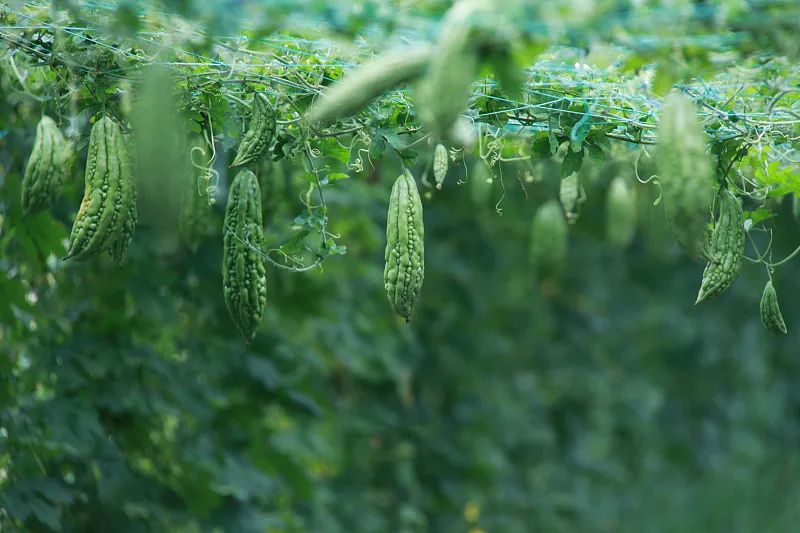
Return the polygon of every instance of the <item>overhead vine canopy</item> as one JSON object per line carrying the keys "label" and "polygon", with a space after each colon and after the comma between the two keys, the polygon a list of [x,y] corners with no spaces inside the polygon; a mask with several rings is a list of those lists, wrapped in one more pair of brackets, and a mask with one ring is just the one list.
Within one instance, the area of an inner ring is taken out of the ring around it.
{"label": "overhead vine canopy", "polygon": [[[411,2],[398,7],[385,2],[342,3],[261,3],[193,5],[76,2],[59,4],[27,2],[2,6],[0,35],[7,48],[5,60],[16,91],[71,122],[73,136],[82,136],[80,124],[102,110],[123,124],[149,123],[136,138],[154,137],[164,114],[181,113],[175,127],[202,140],[190,148],[192,166],[203,170],[198,186],[213,204],[219,194],[219,170],[214,168],[238,142],[255,101],[274,112],[279,129],[260,141],[259,152],[242,158],[243,141],[233,165],[260,160],[267,148],[269,161],[290,160],[305,168],[310,187],[300,228],[263,253],[263,259],[278,267],[300,272],[318,267],[329,254],[345,252],[328,230],[324,185],[369,169],[388,149],[409,166],[427,162],[421,181],[427,186],[432,157],[419,157],[425,142],[449,141],[452,159],[461,163],[468,180],[467,154],[473,153],[494,168],[506,195],[504,171],[520,178],[536,172],[533,161],[557,158],[563,179],[581,170],[585,159],[606,160],[634,150],[637,179],[659,186],[659,175],[639,175],[638,164],[655,143],[663,96],[674,88],[693,101],[714,155],[718,178],[765,207],[765,198],[800,191],[800,181],[794,171],[799,134],[797,45],[792,33],[800,9],[791,2],[566,3],[555,6],[520,1],[506,4],[500,13],[477,1],[449,7],[442,2]],[[752,260],[773,268],[766,251]],[[769,217],[767,209],[749,218],[753,224]],[[478,49],[474,57],[461,49],[467,46]],[[165,146],[163,140],[150,142],[150,147]],[[427,70],[426,80],[414,83]]]}

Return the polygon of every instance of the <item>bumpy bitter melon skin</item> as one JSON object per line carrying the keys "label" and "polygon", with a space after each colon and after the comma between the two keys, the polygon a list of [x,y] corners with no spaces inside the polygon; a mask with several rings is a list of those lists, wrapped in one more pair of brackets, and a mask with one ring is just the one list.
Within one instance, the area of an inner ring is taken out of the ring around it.
{"label": "bumpy bitter melon skin", "polygon": [[119,149],[120,157],[127,170],[122,174],[128,178],[122,184],[121,191],[122,219],[115,234],[111,238],[111,243],[109,247],[109,254],[118,265],[122,265],[125,261],[129,247],[132,242],[138,220],[137,201],[137,194],[132,153],[133,147],[133,140],[124,136]]}
{"label": "bumpy bitter melon skin", "polygon": [[786,335],[788,331],[779,306],[776,292],[770,279],[764,289],[760,303],[760,314],[762,323],[767,330],[779,334]]}
{"label": "bumpy bitter melon skin", "polygon": [[64,182],[69,172],[69,164],[71,157],[71,145],[63,136],[55,122],[49,116],[42,116],[37,126],[33,148],[26,165],[21,188],[21,204],[25,214],[48,208],[60,193]]}
{"label": "bumpy bitter melon skin", "polygon": [[[84,196],[71,232],[69,249],[66,259],[83,260],[108,249],[117,260],[122,260],[136,223],[135,216],[136,193],[130,158],[126,145],[118,125],[109,116],[103,116],[91,129],[86,167]],[[121,243],[115,243],[121,239]]]}
{"label": "bumpy bitter melon skin", "polygon": [[550,200],[541,206],[537,211],[532,222],[530,258],[537,276],[540,279],[555,276],[566,261],[568,244],[568,229],[564,213],[560,204],[554,200]]}
{"label": "bumpy bitter melon skin", "polygon": [[417,298],[422,287],[424,276],[424,230],[422,205],[415,180],[408,170],[404,170],[393,185],[390,198],[387,222],[387,243],[385,253],[384,285],[390,302],[396,314],[409,321]]}
{"label": "bumpy bitter melon skin", "polygon": [[685,251],[696,258],[700,255],[705,238],[705,228],[709,218],[709,208],[713,200],[714,174],[712,162],[706,151],[706,135],[698,117],[693,102],[682,93],[673,92],[666,98],[658,130],[656,162],[665,210],[673,237]]}
{"label": "bumpy bitter melon skin", "polygon": [[741,266],[744,253],[744,243],[745,239],[743,210],[739,201],[733,193],[725,189],[720,192],[719,215],[711,235],[706,251],[709,261],[704,270],[701,285],[696,302],[697,304],[707,299],[717,296],[731,286],[738,276]]}
{"label": "bumpy bitter melon skin", "polygon": [[261,195],[257,178],[253,172],[245,169],[240,171],[235,177],[231,186],[224,220],[223,237],[224,248],[222,269],[224,298],[232,319],[249,344],[253,340],[266,307],[267,295],[266,267],[260,254],[263,238]]}
{"label": "bumpy bitter melon skin", "polygon": [[269,147],[276,132],[276,115],[264,93],[255,93],[253,100],[253,109],[251,119],[246,132],[238,148],[236,156],[230,167],[241,166],[254,161],[263,156]]}
{"label": "bumpy bitter melon skin", "polygon": [[630,244],[636,232],[637,218],[637,208],[635,192],[622,176],[618,176],[612,180],[609,187],[606,206],[606,231],[608,240],[615,246],[624,247]]}
{"label": "bumpy bitter melon skin", "polygon": [[356,114],[383,93],[400,84],[414,80],[423,74],[432,55],[433,48],[425,44],[387,52],[364,64],[335,83],[320,97],[308,111],[307,120],[311,123],[327,123]]}
{"label": "bumpy bitter melon skin", "polygon": [[441,189],[448,170],[448,153],[446,148],[443,144],[438,144],[435,149],[434,155],[433,168],[434,176],[437,189]]}

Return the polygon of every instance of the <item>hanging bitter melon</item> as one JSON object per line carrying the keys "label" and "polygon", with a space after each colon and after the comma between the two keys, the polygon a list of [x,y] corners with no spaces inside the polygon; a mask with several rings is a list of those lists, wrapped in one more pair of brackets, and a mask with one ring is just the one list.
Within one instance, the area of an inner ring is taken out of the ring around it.
{"label": "hanging bitter melon", "polygon": [[658,131],[656,160],[664,207],[672,234],[681,247],[694,257],[700,256],[705,238],[705,230],[709,217],[709,211],[713,198],[714,176],[712,161],[706,151],[706,135],[697,115],[694,103],[682,93],[674,92],[665,99]]}
{"label": "hanging bitter melon", "polygon": [[271,144],[276,131],[276,118],[275,113],[265,94],[257,92],[254,96],[252,113],[248,128],[238,148],[236,156],[230,167],[240,166],[254,161],[263,156]]}
{"label": "hanging bitter melon", "polygon": [[764,289],[760,303],[760,314],[762,323],[767,330],[784,335],[787,334],[787,328],[778,303],[777,294],[774,288],[771,280],[769,280]]}
{"label": "hanging bitter melon", "polygon": [[254,173],[245,169],[236,175],[230,188],[224,221],[223,238],[223,263],[222,270],[224,298],[232,319],[249,344],[254,338],[266,306],[267,292],[266,269],[261,252],[263,237],[261,197],[258,181]]}
{"label": "hanging bitter melon", "polygon": [[708,263],[704,270],[700,289],[697,297],[696,304],[718,295],[730,287],[738,276],[741,266],[744,253],[744,219],[742,207],[737,197],[727,189],[722,189],[719,195],[719,215],[705,250],[705,254],[708,259]]}
{"label": "hanging bitter melon", "polygon": [[83,260],[106,250],[119,262],[123,260],[136,224],[136,189],[128,147],[117,123],[107,116],[102,116],[91,129],[86,167],[84,196],[71,232],[69,249],[66,258]]}
{"label": "hanging bitter melon", "polygon": [[64,137],[55,122],[49,116],[42,116],[37,126],[33,149],[27,162],[21,187],[21,200],[23,211],[27,213],[48,208],[52,202],[60,193],[64,182],[69,172],[69,165],[71,157],[71,145]]}
{"label": "hanging bitter melon", "polygon": [[424,277],[424,231],[422,206],[415,180],[408,170],[404,169],[393,185],[390,198],[387,223],[387,242],[385,254],[384,284],[390,303],[397,314],[409,321],[418,295],[421,289]]}

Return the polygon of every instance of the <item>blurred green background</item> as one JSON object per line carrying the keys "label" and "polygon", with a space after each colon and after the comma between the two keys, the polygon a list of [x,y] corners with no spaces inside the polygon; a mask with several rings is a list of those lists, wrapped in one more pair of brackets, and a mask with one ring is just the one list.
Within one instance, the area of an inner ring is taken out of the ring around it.
{"label": "blurred green background", "polygon": [[[82,190],[84,147],[62,197],[51,211],[23,218],[19,203],[20,176],[32,142],[39,111],[5,79],[0,89],[0,531],[131,532],[511,532],[787,532],[800,525],[800,359],[797,352],[800,283],[794,264],[776,273],[790,335],[780,338],[763,330],[757,308],[766,273],[746,263],[736,285],[716,301],[693,306],[703,265],[686,258],[670,238],[654,188],[637,184],[629,161],[584,169],[587,200],[569,234],[568,260],[559,275],[538,282],[529,261],[531,219],[539,205],[558,196],[558,167],[537,164],[533,182],[517,181],[518,168],[507,165],[485,201],[476,198],[462,166],[452,166],[442,191],[424,190],[427,276],[410,324],[393,315],[382,286],[384,231],[389,190],[401,163],[388,155],[376,168],[326,186],[331,228],[348,254],[327,259],[322,270],[299,274],[268,269],[268,310],[256,340],[247,347],[228,316],[221,288],[221,229],[225,187],[232,177],[220,161],[222,199],[213,208],[210,226],[194,253],[179,240],[177,209],[141,203],[142,216],[126,267],[118,268],[107,257],[82,263],[60,261]],[[286,227],[303,208],[298,198],[309,188],[299,170],[284,160],[263,170],[267,232]],[[641,222],[633,244],[622,250],[605,239],[605,195],[610,179],[622,174],[637,191]],[[776,220],[777,252],[792,250],[798,227],[786,204]],[[166,175],[146,186],[172,192],[175,183]]]}
{"label": "blurred green background", "polygon": [[[256,342],[247,347],[227,315],[221,292],[221,205],[217,203],[212,232],[193,254],[165,227],[139,226],[128,265],[119,270],[108,258],[81,263],[62,262],[63,247],[82,188],[78,170],[54,211],[22,219],[18,199],[20,172],[35,122],[20,123],[2,100],[3,236],[0,242],[0,376],[0,483],[4,524],[10,530],[123,531],[433,531],[790,531],[798,519],[798,329],[780,339],[762,329],[757,310],[764,272],[746,265],[741,278],[722,299],[697,307],[692,305],[702,266],[682,256],[666,230],[662,211],[638,188],[644,221],[631,248],[622,251],[604,242],[603,198],[608,176],[598,173],[587,185],[588,198],[577,224],[570,228],[569,258],[560,277],[538,283],[528,261],[530,221],[539,202],[556,195],[557,174],[543,167],[542,181],[508,190],[499,216],[491,202],[478,205],[453,168],[444,189],[425,201],[427,277],[410,325],[393,315],[382,287],[384,228],[389,187],[399,164],[390,160],[372,178],[344,180],[328,188],[332,232],[341,233],[348,255],[327,260],[323,270],[304,274],[269,271],[269,308]],[[289,218],[304,181],[275,172],[284,185],[271,218]],[[782,295],[796,294],[800,287],[788,268],[780,278]],[[781,301],[786,317],[800,316],[797,300],[787,296]],[[797,234],[792,217],[786,212],[781,234]]]}

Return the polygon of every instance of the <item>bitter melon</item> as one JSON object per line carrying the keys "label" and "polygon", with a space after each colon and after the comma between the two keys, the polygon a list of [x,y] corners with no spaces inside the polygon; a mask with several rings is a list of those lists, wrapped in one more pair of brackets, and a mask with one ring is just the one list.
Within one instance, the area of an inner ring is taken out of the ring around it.
{"label": "bitter melon", "polygon": [[722,189],[719,196],[719,215],[704,253],[709,261],[704,270],[700,289],[695,304],[699,303],[706,299],[717,296],[731,286],[738,276],[741,266],[744,253],[744,219],[742,207],[736,196],[727,189]]}
{"label": "bitter melon", "polygon": [[432,48],[426,44],[388,52],[382,54],[341,78],[316,101],[307,113],[307,120],[311,123],[327,123],[356,114],[383,93],[402,83],[412,81],[422,75],[432,55]]}
{"label": "bitter melon", "polygon": [[538,279],[556,276],[566,260],[568,244],[568,228],[561,205],[556,200],[549,200],[538,209],[534,217],[531,228],[531,239],[530,258]]}
{"label": "bitter melon", "polygon": [[694,257],[699,256],[705,239],[705,228],[709,218],[709,209],[713,199],[714,175],[712,162],[706,151],[706,135],[698,117],[693,102],[682,93],[674,92],[665,99],[658,131],[656,160],[664,207],[672,234],[681,247]]}
{"label": "bitter melon", "polygon": [[777,294],[774,288],[771,280],[769,280],[764,289],[760,303],[760,314],[762,323],[767,330],[777,333],[785,335],[788,331],[779,306],[777,298]]}
{"label": "bitter melon", "polygon": [[266,270],[261,253],[263,238],[261,203],[261,195],[257,179],[254,173],[246,169],[240,171],[235,177],[231,186],[224,220],[223,239],[223,289],[226,305],[234,322],[249,344],[254,338],[266,306],[267,293]]}
{"label": "bitter melon", "polygon": [[21,187],[21,202],[24,213],[28,213],[47,208],[58,195],[69,172],[69,164],[71,157],[71,145],[63,136],[55,122],[49,116],[42,116],[37,126],[33,149],[27,162]]}
{"label": "bitter melon", "polygon": [[637,208],[635,192],[621,175],[612,180],[609,187],[606,206],[606,231],[608,240],[615,246],[624,247],[631,243],[636,231],[637,217]]}
{"label": "bitter melon", "polygon": [[262,93],[255,93],[253,100],[253,108],[250,122],[247,130],[238,148],[236,156],[230,167],[235,167],[249,163],[263,156],[269,147],[276,132],[276,118],[275,113],[266,96]]}
{"label": "bitter melon", "polygon": [[443,144],[437,144],[434,154],[433,169],[436,186],[437,189],[441,189],[448,170],[448,155],[447,150]]}
{"label": "bitter melon", "polygon": [[[86,167],[84,196],[71,232],[69,249],[66,258],[83,260],[108,249],[117,258],[121,258],[122,252],[129,242],[135,222],[135,186],[127,148],[119,127],[109,116],[103,116],[91,129]],[[116,243],[117,239],[122,239],[122,243]]]}
{"label": "bitter melon", "polygon": [[405,168],[393,185],[390,198],[386,231],[387,241],[385,257],[384,284],[390,303],[397,314],[409,321],[418,295],[422,287],[424,276],[424,230],[422,205],[414,178]]}

